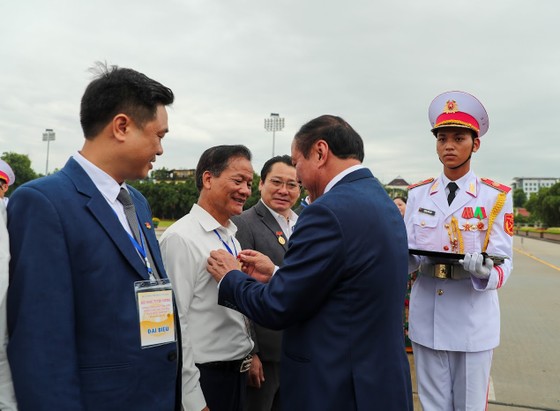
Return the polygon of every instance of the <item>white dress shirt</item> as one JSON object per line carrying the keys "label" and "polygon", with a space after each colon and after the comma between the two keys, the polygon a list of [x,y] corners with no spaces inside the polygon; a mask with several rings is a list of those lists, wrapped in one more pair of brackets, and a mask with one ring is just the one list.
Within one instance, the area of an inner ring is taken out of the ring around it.
{"label": "white dress shirt", "polygon": [[253,347],[253,343],[248,333],[246,320],[242,314],[234,310],[218,305],[218,289],[213,278],[206,270],[206,263],[211,251],[218,249],[227,249],[214,230],[218,232],[222,240],[227,243],[232,253],[240,252],[241,247],[235,236],[237,228],[230,220],[227,228],[223,227],[205,210],[195,203],[190,212],[172,225],[165,231],[160,240],[162,254],[167,273],[173,285],[181,324],[183,364],[182,377],[182,403],[185,411],[200,411],[206,404],[199,382],[199,372],[195,364],[208,362],[238,360],[250,353]]}
{"label": "white dress shirt", "polygon": [[270,212],[272,216],[276,219],[286,238],[288,241],[293,231],[298,218],[298,216],[293,210],[289,209],[289,215],[287,218],[283,215],[275,211],[271,208],[261,199],[261,201]]}

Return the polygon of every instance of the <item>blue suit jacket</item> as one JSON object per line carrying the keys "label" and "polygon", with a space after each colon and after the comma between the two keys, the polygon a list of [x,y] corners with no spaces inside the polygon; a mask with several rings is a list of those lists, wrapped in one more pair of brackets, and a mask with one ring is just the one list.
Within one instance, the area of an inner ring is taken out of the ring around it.
{"label": "blue suit jacket", "polygon": [[255,321],[269,328],[284,329],[281,365],[282,407],[287,410],[328,411],[373,409],[402,411],[413,409],[410,373],[404,346],[402,318],[407,277],[407,244],[405,227],[401,215],[380,184],[366,168],[348,174],[328,192],[304,209],[291,237],[283,265],[268,284],[260,284],[239,271],[232,271],[225,276],[220,284],[219,303],[242,311]]}
{"label": "blue suit jacket", "polygon": [[[258,201],[254,206],[249,209],[244,211],[241,215],[230,217],[238,229],[236,235],[243,249],[253,249],[267,255],[276,266],[283,266],[283,259],[288,247],[287,241],[283,244],[278,241],[279,235],[282,231],[280,225],[262,201]],[[254,352],[258,354],[261,361],[269,361],[279,363],[281,356],[281,348],[282,332],[277,330],[272,330],[261,326],[257,324],[253,324],[252,334],[255,345]],[[280,235],[286,240],[285,234]]]}
{"label": "blue suit jacket", "polygon": [[[10,216],[9,227],[12,256],[10,267],[10,285],[8,293],[8,325],[10,336],[8,353],[19,410],[151,410],[176,410],[178,351],[175,343],[163,345],[157,348],[141,349],[138,315],[134,291],[134,282],[148,278],[146,269],[116,215],[88,176],[75,160],[70,159],[60,172],[24,185],[14,192],[9,204]],[[146,238],[159,272],[164,278],[165,272],[154,231],[146,227],[144,222],[152,223],[148,203],[139,192],[129,187]]]}

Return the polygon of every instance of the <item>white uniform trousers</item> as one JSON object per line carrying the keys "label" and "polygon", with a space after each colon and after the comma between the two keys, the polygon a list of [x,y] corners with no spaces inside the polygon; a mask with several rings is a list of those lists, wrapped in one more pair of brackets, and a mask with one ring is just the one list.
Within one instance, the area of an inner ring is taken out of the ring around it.
{"label": "white uniform trousers", "polygon": [[459,352],[434,350],[413,342],[413,349],[418,388],[419,398],[424,411],[483,411],[487,409],[489,381],[493,350],[489,350],[478,352]]}

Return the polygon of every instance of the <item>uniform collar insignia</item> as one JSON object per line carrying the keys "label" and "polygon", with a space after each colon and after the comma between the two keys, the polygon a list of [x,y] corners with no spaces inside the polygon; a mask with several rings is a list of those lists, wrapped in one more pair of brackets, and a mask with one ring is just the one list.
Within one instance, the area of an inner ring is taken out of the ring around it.
{"label": "uniform collar insignia", "polygon": [[476,185],[474,182],[471,182],[470,181],[468,190],[465,191],[473,197],[475,197],[477,196]]}
{"label": "uniform collar insignia", "polygon": [[437,193],[439,184],[439,181],[435,181],[431,188],[430,189],[430,195]]}

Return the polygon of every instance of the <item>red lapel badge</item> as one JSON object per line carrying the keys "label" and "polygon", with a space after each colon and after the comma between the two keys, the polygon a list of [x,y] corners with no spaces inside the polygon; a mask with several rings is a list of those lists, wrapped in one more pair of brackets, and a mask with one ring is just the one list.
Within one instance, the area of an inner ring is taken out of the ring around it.
{"label": "red lapel badge", "polygon": [[147,229],[150,230],[151,228],[151,224],[149,222],[145,222],[144,224]]}

